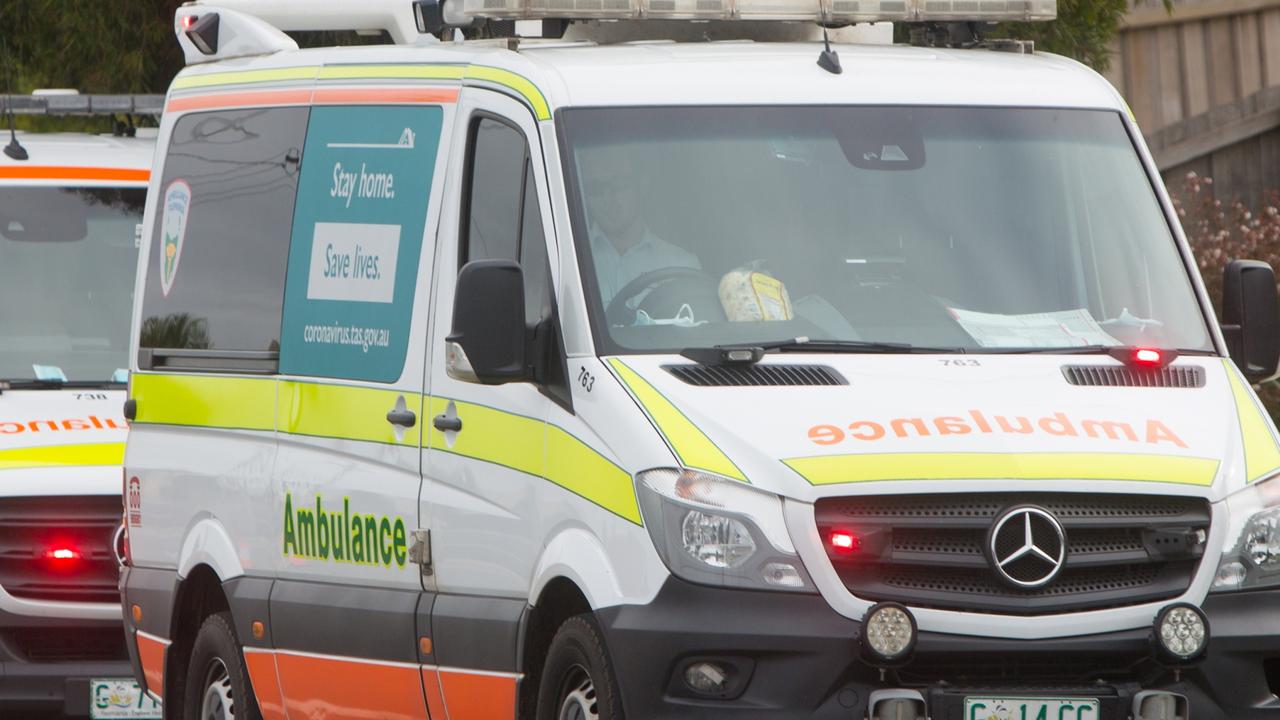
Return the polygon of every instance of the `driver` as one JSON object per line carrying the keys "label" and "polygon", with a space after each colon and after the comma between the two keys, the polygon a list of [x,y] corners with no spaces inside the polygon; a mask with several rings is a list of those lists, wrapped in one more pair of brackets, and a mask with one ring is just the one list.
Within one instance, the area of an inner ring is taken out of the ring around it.
{"label": "driver", "polygon": [[633,166],[634,158],[624,147],[610,146],[597,149],[591,153],[583,173],[591,252],[604,305],[608,306],[616,294],[630,282],[649,272],[670,267],[701,268],[699,259],[691,253],[663,240],[652,233],[642,213],[647,194]]}

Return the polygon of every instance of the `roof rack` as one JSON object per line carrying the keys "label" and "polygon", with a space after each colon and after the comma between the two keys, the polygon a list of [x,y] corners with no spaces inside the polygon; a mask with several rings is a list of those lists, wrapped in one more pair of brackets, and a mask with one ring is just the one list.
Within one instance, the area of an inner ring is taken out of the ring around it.
{"label": "roof rack", "polygon": [[93,94],[87,95],[58,93],[54,94],[37,93],[30,95],[0,95],[0,113],[7,113],[11,108],[14,115],[72,116],[160,115],[164,109],[164,95],[125,95]]}

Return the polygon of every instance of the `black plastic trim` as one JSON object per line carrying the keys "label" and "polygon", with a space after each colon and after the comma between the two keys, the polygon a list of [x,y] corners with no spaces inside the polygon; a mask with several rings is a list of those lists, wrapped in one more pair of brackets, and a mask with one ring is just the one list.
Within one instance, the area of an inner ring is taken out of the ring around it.
{"label": "black plastic trim", "polygon": [[[628,717],[651,718],[697,717],[703,720],[846,720],[864,717],[869,693],[879,687],[907,687],[920,690],[929,701],[933,720],[961,720],[965,695],[1029,695],[1097,697],[1104,704],[1100,720],[1127,720],[1134,695],[1142,689],[1165,690],[1187,695],[1195,720],[1258,720],[1280,718],[1280,704],[1268,689],[1263,662],[1280,657],[1280,622],[1274,609],[1280,602],[1280,590],[1210,595],[1202,606],[1214,626],[1205,663],[1183,672],[1180,681],[1150,658],[1150,628],[1037,640],[1022,640],[921,632],[911,663],[880,680],[878,672],[858,660],[857,623],[837,614],[819,596],[699,587],[671,577],[650,604],[607,607],[597,611]],[[742,697],[725,700],[695,699],[672,691],[672,676],[688,659],[717,657],[752,660],[756,667]],[[1015,675],[996,680],[930,676],[934,669],[973,672],[1007,667],[1016,671],[1033,666],[1050,674],[1032,681]],[[1061,674],[1077,669],[1087,674],[1079,677]]]}
{"label": "black plastic trim", "polygon": [[519,665],[518,645],[521,619],[528,604],[523,600],[463,595],[451,595],[441,594],[436,597],[432,614],[432,635],[438,664],[444,666],[504,672],[517,672]]}
{"label": "black plastic trim", "polygon": [[1204,387],[1206,375],[1203,367],[1196,365],[1168,366],[1156,369],[1143,369],[1121,366],[1089,365],[1068,365],[1061,368],[1063,374],[1068,383],[1075,386],[1177,388],[1195,389]]}
{"label": "black plastic trim", "polygon": [[[236,634],[242,645],[247,647],[270,648],[272,626],[269,613],[269,600],[274,580],[268,578],[246,577],[242,576],[223,582],[223,590],[231,610]],[[252,631],[253,621],[261,621],[264,625],[264,636],[261,640],[254,637]]]}
{"label": "black plastic trim", "polygon": [[359,585],[285,580],[276,580],[270,594],[270,636],[277,649],[395,662],[416,663],[419,657],[416,624],[420,591],[373,588]]}
{"label": "black plastic trim", "polygon": [[235,372],[249,374],[271,375],[278,371],[279,355],[277,351],[201,350],[179,349],[140,348],[138,352],[138,364],[140,370],[163,370],[183,372]]}
{"label": "black plastic trim", "polygon": [[846,378],[834,368],[826,365],[760,363],[746,366],[710,366],[695,364],[663,365],[662,369],[687,384],[702,387],[781,386],[840,386],[849,384]]}
{"label": "black plastic trim", "polygon": [[[139,629],[154,636],[168,639],[174,637],[172,615],[180,579],[176,571],[134,567],[125,567],[121,574],[122,611],[131,629]],[[141,623],[134,626],[130,609],[133,604],[139,605],[143,610]]]}

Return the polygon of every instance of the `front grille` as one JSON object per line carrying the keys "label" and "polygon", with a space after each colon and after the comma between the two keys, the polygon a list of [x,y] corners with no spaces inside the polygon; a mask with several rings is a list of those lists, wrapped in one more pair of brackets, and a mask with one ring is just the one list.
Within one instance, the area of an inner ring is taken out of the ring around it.
{"label": "front grille", "polygon": [[96,628],[17,628],[4,631],[4,635],[18,655],[30,662],[85,662],[128,660],[123,629],[116,626]]}
{"label": "front grille", "polygon": [[749,386],[829,386],[848,385],[847,380],[832,367],[819,365],[756,364],[747,366],[709,366],[691,364],[687,365],[667,365],[662,368],[687,384],[704,387]]}
{"label": "front grille", "polygon": [[[0,586],[13,596],[30,599],[82,602],[120,602],[117,586],[118,567],[111,542],[123,515],[119,496],[65,496],[61,497],[22,497],[0,498]],[[78,559],[58,561],[45,556],[53,548],[69,548],[79,553]]]}
{"label": "front grille", "polygon": [[[823,538],[836,528],[858,535],[861,547],[853,554],[829,549],[832,563],[849,591],[860,598],[875,601],[893,600],[914,606],[1021,615],[1035,615],[1136,604],[1174,597],[1186,590],[1202,558],[1211,515],[1206,500],[1165,496],[1051,493],[1002,493],[938,495],[837,497],[819,500],[814,509]],[[1006,508],[1033,504],[1051,513],[1063,526],[1068,541],[1064,569],[1045,587],[1024,590],[1005,583],[994,571],[986,549],[989,529]]]}

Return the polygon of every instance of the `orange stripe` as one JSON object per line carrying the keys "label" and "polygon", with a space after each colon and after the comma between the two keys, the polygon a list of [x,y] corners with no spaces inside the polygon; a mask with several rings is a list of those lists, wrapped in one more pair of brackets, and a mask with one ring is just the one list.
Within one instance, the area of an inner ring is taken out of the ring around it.
{"label": "orange stripe", "polygon": [[433,104],[456,103],[459,91],[455,88],[317,88],[314,93],[313,102],[317,104],[368,104],[391,103],[428,103]]}
{"label": "orange stripe", "polygon": [[292,718],[355,717],[393,720],[428,720],[421,677],[418,667],[295,655],[281,652],[275,656],[288,716]]}
{"label": "orange stripe", "polygon": [[494,720],[515,718],[517,684],[515,678],[441,669],[438,674],[441,687],[448,710],[449,720]]}
{"label": "orange stripe", "polygon": [[136,643],[140,662],[142,666],[146,689],[158,697],[163,698],[164,680],[164,664],[167,645],[161,642],[135,632]]}
{"label": "orange stripe", "polygon": [[431,720],[449,720],[449,716],[445,707],[442,693],[439,682],[438,672],[433,668],[423,667],[422,672],[422,680],[428,709]]}
{"label": "orange stripe", "polygon": [[166,106],[165,112],[177,112],[247,106],[272,105],[288,105],[309,104],[313,92],[309,89],[222,93],[176,98],[170,100]]}
{"label": "orange stripe", "polygon": [[63,180],[100,180],[130,182],[148,182],[150,170],[140,169],[86,167],[24,166],[0,166],[0,179],[40,179]]}
{"label": "orange stripe", "polygon": [[286,720],[283,698],[279,682],[274,654],[269,652],[245,652],[244,657],[252,688],[263,720]]}

